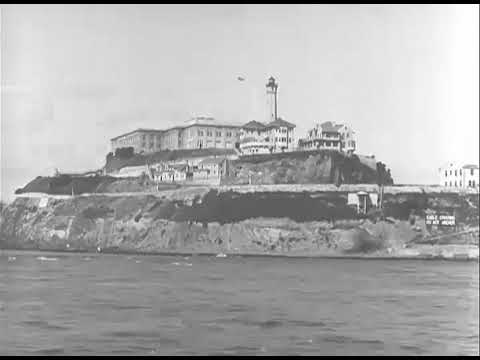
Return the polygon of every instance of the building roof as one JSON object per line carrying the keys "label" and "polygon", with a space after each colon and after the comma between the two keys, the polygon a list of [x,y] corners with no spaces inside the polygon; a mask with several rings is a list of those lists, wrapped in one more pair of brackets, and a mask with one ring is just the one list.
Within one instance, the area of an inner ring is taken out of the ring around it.
{"label": "building roof", "polygon": [[477,165],[472,164],[469,164],[465,165],[461,168],[466,169],[479,169],[479,166]]}
{"label": "building roof", "polygon": [[150,132],[163,133],[164,131],[165,130],[153,129],[139,128],[132,131],[122,134],[110,139],[112,141],[131,134],[139,132]]}
{"label": "building roof", "polygon": [[177,126],[170,127],[166,129],[162,130],[158,129],[153,129],[139,128],[135,130],[122,134],[110,139],[111,142],[125,136],[135,133],[140,132],[147,132],[164,133],[172,130],[179,129],[185,129],[193,126],[212,127],[236,128],[240,128],[242,126],[233,124],[219,122],[214,119],[210,123],[209,121],[205,122],[192,122],[189,124]]}
{"label": "building roof", "polygon": [[249,122],[242,126],[242,128],[246,129],[255,130],[262,130],[266,128],[266,125],[260,122],[253,120]]}
{"label": "building roof", "polygon": [[297,126],[280,118],[277,119],[267,124],[266,127],[270,128],[275,127],[275,128],[282,127],[294,128]]}
{"label": "building roof", "polygon": [[220,158],[208,158],[203,160],[198,164],[203,165],[220,164],[227,159],[222,157]]}
{"label": "building roof", "polygon": [[338,132],[339,130],[343,125],[344,124],[336,124],[330,121],[320,124],[320,128],[321,127],[323,132]]}

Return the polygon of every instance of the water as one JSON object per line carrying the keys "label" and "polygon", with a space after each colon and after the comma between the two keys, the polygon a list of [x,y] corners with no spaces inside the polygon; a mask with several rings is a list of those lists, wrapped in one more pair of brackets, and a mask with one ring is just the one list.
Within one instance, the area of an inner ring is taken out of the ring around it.
{"label": "water", "polygon": [[479,353],[479,267],[477,262],[401,260],[307,259],[255,257],[175,256],[146,256],[17,252],[0,253],[0,353],[20,355],[123,355],[296,355],[474,355]]}

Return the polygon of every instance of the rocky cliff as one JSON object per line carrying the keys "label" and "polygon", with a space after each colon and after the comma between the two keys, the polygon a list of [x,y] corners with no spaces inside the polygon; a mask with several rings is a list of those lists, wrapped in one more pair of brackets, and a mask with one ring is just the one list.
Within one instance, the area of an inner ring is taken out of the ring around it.
{"label": "rocky cliff", "polygon": [[379,172],[382,172],[383,184],[393,184],[393,180],[389,172],[382,163],[373,160],[373,167],[370,159],[365,161],[366,157],[354,155],[347,155],[341,152],[332,150],[317,150],[313,151],[303,151],[280,153],[264,155],[254,155],[244,156],[232,162],[230,168],[230,176],[223,180],[224,184],[300,184],[376,184],[379,179]]}
{"label": "rocky cliff", "polygon": [[[228,253],[290,255],[410,255],[432,255],[450,251],[448,246],[456,246],[454,253],[478,253],[478,195],[466,193],[416,193],[386,191],[383,214],[373,211],[366,215],[358,215],[353,207],[347,205],[347,191],[317,191],[299,185],[290,189],[245,189],[241,187],[211,189],[205,188],[177,189],[148,194],[77,196],[60,199],[55,197],[45,198],[19,197],[2,211],[0,226],[0,248],[106,251],[200,253]],[[457,221],[456,231],[459,235],[451,236],[452,229],[427,229],[424,222],[425,210],[440,208],[454,209]],[[423,245],[427,240],[437,236],[444,240],[442,246]]]}

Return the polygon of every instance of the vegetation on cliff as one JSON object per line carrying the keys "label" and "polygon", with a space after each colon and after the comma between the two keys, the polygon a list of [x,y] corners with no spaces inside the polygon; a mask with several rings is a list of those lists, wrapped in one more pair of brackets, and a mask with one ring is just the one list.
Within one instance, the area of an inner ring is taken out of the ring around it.
{"label": "vegetation on cliff", "polygon": [[50,177],[37,177],[22,188],[16,189],[15,194],[32,193],[42,193],[56,195],[76,195],[94,193],[108,193],[131,192],[144,192],[157,191],[159,188],[164,190],[177,188],[179,186],[172,184],[166,184],[158,185],[147,177],[131,178],[118,178],[107,176],[93,176],[89,177],[65,175]]}

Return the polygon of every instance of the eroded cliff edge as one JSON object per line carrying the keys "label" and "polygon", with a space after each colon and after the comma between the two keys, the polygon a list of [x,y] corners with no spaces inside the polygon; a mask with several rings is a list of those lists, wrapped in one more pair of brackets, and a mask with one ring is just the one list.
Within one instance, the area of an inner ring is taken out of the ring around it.
{"label": "eroded cliff edge", "polygon": [[[391,187],[385,191],[383,212],[373,211],[366,215],[360,215],[346,202],[349,189],[294,185],[289,187],[274,186],[211,188],[185,188],[149,194],[101,194],[60,198],[20,197],[2,211],[0,226],[0,247],[4,249],[113,251],[152,253],[231,253],[310,256],[405,256],[478,258],[478,194],[420,191]],[[457,229],[442,228],[435,230],[425,228],[425,211],[446,208],[455,210]]]}

